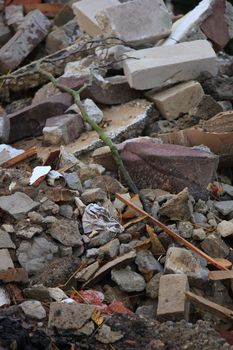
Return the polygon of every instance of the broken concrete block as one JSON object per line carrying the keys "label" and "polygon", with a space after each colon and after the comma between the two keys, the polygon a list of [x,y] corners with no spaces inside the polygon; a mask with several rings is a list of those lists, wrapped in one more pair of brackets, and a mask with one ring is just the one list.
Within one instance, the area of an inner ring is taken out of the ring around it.
{"label": "broken concrete block", "polygon": [[8,250],[9,249],[0,249],[0,269],[3,270],[8,270],[8,268],[14,268],[14,265],[12,259]]}
{"label": "broken concrete block", "polygon": [[96,16],[97,21],[105,37],[116,37],[126,43],[133,45],[140,45],[150,43],[154,43],[159,39],[167,37],[170,32],[172,23],[171,18],[163,1],[161,0],[153,1],[155,0],[134,0],[107,8],[99,11]]}
{"label": "broken concrete block", "polygon": [[44,319],[46,316],[46,312],[40,301],[36,300],[27,300],[20,304],[19,305],[26,317],[33,319],[40,320]]}
{"label": "broken concrete block", "polygon": [[228,246],[218,235],[214,234],[209,234],[200,244],[202,250],[212,257],[215,258],[224,258],[228,256],[230,252],[230,250]]}
{"label": "broken concrete block", "polygon": [[217,232],[222,236],[220,237],[225,237],[229,236],[233,234],[233,222],[224,220],[220,222],[217,227]]}
{"label": "broken concrete block", "polygon": [[31,211],[39,206],[39,203],[34,201],[28,196],[24,193],[20,192],[15,192],[14,194],[7,196],[1,196],[0,199],[0,209],[5,212],[12,216],[16,219],[20,219],[24,217],[29,211]]}
{"label": "broken concrete block", "polygon": [[189,285],[187,275],[183,274],[176,275],[168,274],[169,275],[164,275],[160,277],[159,288],[159,292],[157,314],[157,318],[162,321],[168,320],[171,321],[178,321],[182,319],[188,321],[189,317],[189,304],[186,299],[186,293],[189,289]]}
{"label": "broken concrete block", "polygon": [[39,10],[35,10],[28,13],[28,14],[20,25],[16,33],[0,50],[0,73],[6,73],[15,69],[30,53],[45,37],[48,33],[51,25],[49,20]]}
{"label": "broken concrete block", "polygon": [[156,106],[164,118],[169,120],[173,120],[177,118],[181,115],[187,113],[194,107],[198,104],[204,94],[204,92],[199,82],[193,81],[183,83],[179,84],[167,89],[160,92],[155,92],[151,91],[146,93],[146,97],[151,101],[155,103]]}
{"label": "broken concrete block", "polygon": [[84,124],[81,115],[71,114],[66,114],[57,116],[47,119],[45,126],[43,129],[44,143],[47,145],[51,145],[68,144],[78,138],[84,130]]}
{"label": "broken concrete block", "polygon": [[139,292],[143,291],[146,287],[146,284],[144,278],[138,273],[131,270],[130,267],[127,267],[123,269],[112,269],[111,274],[111,279],[118,285],[121,290],[128,292]]}
{"label": "broken concrete block", "polygon": [[176,195],[169,199],[163,204],[159,210],[160,215],[166,216],[170,218],[172,220],[187,221],[192,219],[193,211],[193,207],[192,202],[190,198],[189,192],[187,188],[185,188],[185,189]]}
{"label": "broken concrete block", "polygon": [[63,220],[58,220],[52,224],[48,231],[48,232],[53,238],[61,243],[66,246],[76,247],[78,246],[79,247],[83,245],[82,241],[82,237],[79,231],[79,226],[77,222],[72,220],[62,219]]}
{"label": "broken concrete block", "polygon": [[63,93],[65,94],[60,94],[47,99],[39,103],[31,105],[17,112],[8,115],[4,117],[3,121],[2,130],[0,130],[0,135],[2,135],[1,142],[9,143],[14,142],[27,137],[31,136],[40,135],[47,119],[51,117],[63,114],[67,108],[71,105],[72,99],[70,95]]}
{"label": "broken concrete block", "polygon": [[170,273],[178,274],[183,274],[187,275],[190,284],[199,287],[203,285],[208,279],[208,274],[209,270],[205,266],[206,263],[204,259],[194,256],[191,251],[184,248],[174,247],[170,247],[167,252],[166,257],[164,272],[166,274],[172,274]]}
{"label": "broken concrete block", "polygon": [[132,178],[139,189],[148,188],[159,188],[171,192],[181,192],[186,186],[190,194],[196,198],[206,199],[208,194],[206,189],[209,183],[213,181],[218,163],[218,157],[214,154],[197,149],[192,149],[187,147],[167,144],[157,144],[149,140],[142,140],[139,142],[130,142],[125,145],[121,154],[124,163]]}
{"label": "broken concrete block", "polygon": [[79,29],[79,28],[78,24],[76,20],[71,20],[63,26],[55,29],[56,30],[51,31],[47,37],[46,42],[46,49],[49,55],[50,54],[51,54],[64,48],[65,48],[75,42],[82,33]]}
{"label": "broken concrete block", "polygon": [[117,5],[120,3],[118,0],[98,0],[98,2],[91,0],[81,0],[83,1],[78,1],[73,4],[72,8],[77,18],[78,23],[82,31],[86,32],[88,34],[93,37],[95,37],[101,34],[101,30],[95,17],[98,12],[103,10],[109,7]]}
{"label": "broken concrete block", "polygon": [[215,75],[217,74],[217,68],[216,55],[209,42],[205,40],[197,40],[197,41],[182,43],[171,46],[154,47],[152,48],[135,51],[132,58],[130,58],[131,53],[125,53],[129,58],[124,61],[124,72],[131,87],[139,90],[143,90],[155,88],[161,88],[173,84],[197,78],[201,72],[205,71]]}
{"label": "broken concrete block", "polygon": [[24,10],[22,5],[10,5],[5,8],[5,19],[8,26],[11,26],[16,32],[18,29],[18,28],[23,21],[24,17]]}
{"label": "broken concrete block", "polygon": [[50,304],[48,327],[51,328],[56,327],[56,329],[66,331],[76,331],[83,327],[86,322],[90,320],[92,315],[95,310],[96,306],[94,305],[79,304],[75,302],[70,304],[64,303],[56,302]]}

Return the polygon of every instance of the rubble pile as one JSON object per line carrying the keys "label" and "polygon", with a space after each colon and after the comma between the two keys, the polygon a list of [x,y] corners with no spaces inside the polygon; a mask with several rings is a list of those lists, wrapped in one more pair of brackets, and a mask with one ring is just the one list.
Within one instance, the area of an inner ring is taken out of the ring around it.
{"label": "rubble pile", "polygon": [[121,350],[204,349],[232,349],[233,264],[233,179],[232,175],[233,139],[233,61],[232,57],[233,27],[233,5],[228,0],[202,0],[187,7],[187,2],[155,0],[120,0],[40,1],[13,0],[0,3],[0,261],[0,349],[117,349]]}

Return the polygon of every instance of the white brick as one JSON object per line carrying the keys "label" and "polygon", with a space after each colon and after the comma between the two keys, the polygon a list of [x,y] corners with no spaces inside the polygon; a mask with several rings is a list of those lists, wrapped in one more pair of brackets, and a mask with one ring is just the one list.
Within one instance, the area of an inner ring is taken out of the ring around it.
{"label": "white brick", "polygon": [[99,12],[96,16],[97,21],[105,37],[116,37],[132,45],[140,45],[144,43],[154,43],[159,39],[167,37],[170,33],[172,24],[171,17],[168,12],[163,0],[133,0],[111,7]]}
{"label": "white brick", "polygon": [[157,314],[157,318],[162,321],[166,320],[170,320],[177,321],[183,319],[188,320],[189,314],[189,305],[186,301],[186,297],[185,293],[189,290],[189,286],[187,276],[184,274],[170,274],[161,276],[159,284],[159,292]]}
{"label": "white brick", "polygon": [[135,89],[142,90],[154,88],[161,88],[172,84],[197,78],[201,72],[205,71],[215,75],[217,74],[217,68],[216,55],[210,43],[204,39],[195,41],[177,44],[173,46],[169,46],[157,47],[135,51],[135,52],[127,54],[130,57],[124,61],[124,71],[130,86]]}
{"label": "white brick", "polygon": [[120,3],[118,0],[84,0],[76,2],[75,2],[72,7],[75,14],[77,18],[79,26],[80,26],[81,30],[94,37],[102,33],[99,27],[95,17],[97,13],[98,12],[112,6],[117,5]]}
{"label": "white brick", "polygon": [[204,92],[199,82],[193,81],[188,81],[190,82],[181,83],[172,87],[167,89],[160,92],[155,92],[151,91],[147,93],[148,99],[155,103],[156,106],[165,119],[172,120],[179,118],[180,114],[189,113],[190,109],[196,107],[199,102],[204,94]]}

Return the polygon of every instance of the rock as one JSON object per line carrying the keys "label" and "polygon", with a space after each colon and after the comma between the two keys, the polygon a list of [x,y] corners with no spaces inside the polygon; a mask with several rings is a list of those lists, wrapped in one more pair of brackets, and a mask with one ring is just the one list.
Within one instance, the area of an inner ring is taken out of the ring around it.
{"label": "rock", "polygon": [[207,120],[213,117],[217,114],[221,112],[222,112],[223,109],[221,107],[218,102],[215,101],[212,96],[208,95],[203,95],[199,101],[199,103],[195,106],[189,110],[189,115],[196,119],[197,121],[202,120]]}
{"label": "rock", "polygon": [[49,233],[53,238],[61,243],[66,246],[77,247],[81,246],[83,245],[82,241],[82,237],[79,231],[79,227],[78,222],[72,220],[62,219],[63,220],[58,220],[54,223],[51,226],[48,231]]}
{"label": "rock", "polygon": [[78,190],[79,192],[83,192],[82,184],[80,179],[77,173],[76,172],[73,172],[69,173],[64,173],[63,175],[65,179],[67,185],[70,189],[74,190]]}
{"label": "rock", "polygon": [[89,244],[87,245],[91,248],[92,247],[100,247],[104,245],[108,244],[108,241],[109,242],[115,238],[116,234],[113,232],[106,230],[104,231],[99,233],[93,237],[91,239]]}
{"label": "rock", "polygon": [[73,251],[72,247],[68,247],[61,245],[59,248],[60,252],[60,256],[63,257],[67,257],[68,255],[68,257],[73,255]]}
{"label": "rock", "polygon": [[119,268],[123,266],[125,266],[134,260],[136,256],[136,252],[135,251],[131,251],[119,257],[118,257],[102,266],[88,282],[83,286],[91,285],[89,284],[94,284],[101,280],[110,272],[114,269]]}
{"label": "rock", "polygon": [[29,218],[31,223],[34,224],[40,224],[42,223],[44,219],[42,215],[40,213],[33,211],[28,213],[28,218]]}
{"label": "rock", "polygon": [[17,253],[18,260],[22,267],[27,271],[32,274],[32,273],[36,273],[42,270],[45,266],[47,262],[53,259],[53,255],[58,252],[58,247],[53,243],[42,237],[35,237],[32,243],[24,241],[20,243]]}
{"label": "rock", "polygon": [[117,257],[118,253],[119,253],[119,249],[120,245],[119,239],[116,238],[104,245],[100,247],[99,251],[104,253],[107,257],[112,259],[116,257]]}
{"label": "rock", "polygon": [[125,145],[121,155],[123,161],[133,180],[139,189],[144,188],[159,188],[171,192],[180,192],[187,186],[190,193],[194,198],[198,198],[206,199],[208,194],[206,189],[209,183],[213,182],[218,162],[218,157],[211,153],[202,150],[189,148],[183,146],[164,144],[157,144],[147,140],[141,140],[141,142],[131,142]]}
{"label": "rock", "polygon": [[13,225],[8,224],[4,224],[1,226],[3,230],[9,233],[14,233],[15,232],[14,227]]}
{"label": "rock", "polygon": [[189,304],[186,299],[186,293],[189,289],[189,287],[187,275],[183,274],[178,274],[174,275],[172,274],[161,276],[159,284],[159,293],[157,314],[157,318],[162,321],[169,320],[178,321],[182,319],[188,321],[189,317]]}
{"label": "rock", "polygon": [[217,232],[222,236],[220,237],[225,237],[229,236],[233,234],[233,222],[224,220],[223,221],[219,223],[217,227]]}
{"label": "rock", "polygon": [[224,201],[214,202],[214,206],[216,210],[217,209],[221,214],[225,216],[232,213],[233,211],[233,200],[227,200],[229,201]]}
{"label": "rock", "polygon": [[60,208],[59,212],[61,216],[65,217],[66,218],[71,219],[73,215],[73,209],[71,205],[61,205]]}
{"label": "rock", "polygon": [[33,104],[19,111],[9,114],[4,118],[2,130],[0,134],[2,134],[2,142],[11,143],[27,137],[33,136],[40,135],[45,125],[46,119],[53,117],[53,116],[62,115],[65,111],[71,104],[71,96],[66,93],[53,96],[36,104]]}
{"label": "rock", "polygon": [[88,204],[97,202],[105,200],[106,196],[106,192],[105,192],[100,188],[91,188],[93,189],[88,189],[83,192],[81,196],[81,201],[82,199],[83,203],[87,205]]}
{"label": "rock", "polygon": [[40,211],[43,213],[49,214],[48,213],[54,214],[54,215],[59,213],[59,205],[58,205],[46,197],[42,199],[41,202],[42,203],[40,207]]}
{"label": "rock", "polygon": [[203,251],[210,255],[211,257],[216,258],[225,258],[230,252],[230,250],[226,243],[219,237],[217,235],[213,234],[209,234],[200,244]]}
{"label": "rock", "polygon": [[19,304],[19,306],[22,310],[26,317],[38,320],[43,320],[46,316],[46,312],[40,301],[34,300],[29,300],[27,301],[22,302],[24,303]]}
{"label": "rock", "polygon": [[68,144],[72,142],[79,137],[84,130],[84,125],[82,117],[80,115],[70,114],[64,114],[66,115],[61,115],[46,119],[45,127],[43,129],[43,139],[45,145],[51,145]]}
{"label": "rock", "polygon": [[56,302],[50,304],[49,317],[48,326],[50,329],[55,327],[57,329],[61,331],[71,331],[75,333],[82,327],[84,326],[86,322],[90,320],[92,315],[95,310],[96,306],[95,305],[79,304],[75,302],[70,304],[64,303]]}
{"label": "rock", "polygon": [[46,303],[51,301],[51,297],[50,297],[48,288],[41,284],[36,284],[31,287],[26,288],[23,290],[23,294],[25,298],[30,299],[36,300],[41,302]]}
{"label": "rock", "polygon": [[5,248],[17,249],[16,248],[16,247],[12,240],[10,236],[7,232],[0,230],[0,249]]}
{"label": "rock", "polygon": [[166,274],[174,273],[175,274],[184,274],[188,277],[190,285],[200,286],[208,280],[208,269],[204,266],[204,262],[201,261],[193,255],[191,251],[183,248],[174,247],[170,247],[167,252],[166,257],[164,272]]}
{"label": "rock", "polygon": [[162,270],[162,266],[157,261],[154,257],[150,251],[139,251],[136,256],[135,262],[137,265],[140,272],[144,274],[155,273],[161,272]]}
{"label": "rock", "polygon": [[126,188],[116,179],[111,176],[107,175],[101,175],[93,178],[91,185],[92,188],[100,188],[107,193],[109,194],[107,195],[115,195],[115,193],[119,193],[123,194],[123,193],[127,192],[127,188]]}
{"label": "rock", "polygon": [[63,300],[68,298],[67,296],[60,288],[56,287],[57,288],[48,288],[49,294],[52,299],[58,302],[62,301]]}
{"label": "rock", "polygon": [[22,239],[24,238],[25,239],[31,239],[35,235],[42,232],[44,228],[40,227],[28,226],[30,227],[25,227],[21,229],[20,229],[16,232],[16,236]]}
{"label": "rock", "polygon": [[75,42],[82,33],[79,29],[79,26],[76,20],[70,20],[70,21],[50,32],[46,40],[46,49],[49,55],[53,53],[69,46]]}
{"label": "rock", "polygon": [[222,184],[222,185],[224,192],[225,193],[229,195],[231,197],[233,197],[233,186],[232,186],[228,184]]}
{"label": "rock", "polygon": [[206,237],[206,233],[204,229],[202,228],[197,228],[199,229],[194,229],[193,232],[192,236],[193,238],[194,239],[199,241],[203,241]]}
{"label": "rock", "polygon": [[122,269],[116,270],[118,269],[112,269],[111,274],[111,279],[118,285],[121,290],[128,292],[139,292],[143,291],[146,287],[146,284],[144,278],[139,274],[133,271],[128,267],[129,268]]}
{"label": "rock", "polygon": [[207,222],[207,220],[206,216],[200,213],[196,212],[194,212],[193,215],[193,222],[196,224],[205,226]]}
{"label": "rock", "polygon": [[6,270],[10,268],[14,268],[14,264],[11,257],[9,252],[8,249],[0,249],[0,269],[2,270]]}
{"label": "rock", "polygon": [[18,29],[18,28],[23,21],[24,17],[24,10],[22,5],[9,5],[11,6],[6,6],[5,11],[5,20],[8,26],[14,28],[12,29],[16,32]]}
{"label": "rock", "polygon": [[54,20],[54,25],[58,26],[58,27],[62,26],[71,20],[75,17],[74,13],[72,9],[72,5],[73,1],[66,3],[58,13],[55,17]]}
{"label": "rock", "polygon": [[[83,106],[88,114],[91,120],[98,124],[103,120],[103,112],[98,107],[91,99],[88,98],[83,101],[82,102]],[[88,124],[86,122],[86,126],[87,130],[92,130],[92,127]]]}
{"label": "rock", "polygon": [[143,305],[138,307],[135,312],[139,317],[144,318],[150,320],[154,320],[155,318],[157,305],[156,304],[152,304],[150,305]]}
{"label": "rock", "polygon": [[[96,16],[97,21],[105,37],[117,37],[125,43],[138,46],[149,43],[154,43],[159,39],[163,38],[169,35],[171,27],[171,18],[163,2],[159,0],[155,2],[152,0],[141,1],[143,0],[135,0],[132,2],[128,2],[112,6],[99,11]],[[151,13],[153,13],[155,17],[151,18]],[[127,18],[131,18],[130,22]],[[140,21],[141,25],[137,25]]]}
{"label": "rock", "polygon": [[4,45],[10,40],[12,36],[10,28],[6,25],[5,24],[2,18],[2,16],[0,16],[0,47]]}
{"label": "rock", "polygon": [[113,331],[112,331],[110,327],[104,324],[103,326],[99,328],[98,332],[95,337],[100,343],[106,344],[110,344],[114,343],[118,341],[124,337],[122,333],[121,332]]}
{"label": "rock", "polygon": [[161,88],[171,84],[173,84],[197,78],[201,72],[205,71],[215,75],[217,74],[216,55],[210,44],[205,40],[198,40],[190,42],[180,43],[173,46],[167,46],[157,47],[141,50],[134,52],[134,57],[130,60],[130,53],[124,54],[129,57],[129,58],[124,61],[124,72],[131,87],[139,90],[143,90],[155,88]]}
{"label": "rock", "polygon": [[178,224],[178,229],[179,233],[181,236],[182,237],[186,239],[189,238],[191,238],[193,233],[193,224],[192,226],[191,222],[187,221],[180,221]]}
{"label": "rock", "polygon": [[191,219],[192,218],[193,210],[192,202],[190,198],[188,189],[186,188],[181,192],[179,193],[175,196],[170,199],[169,199],[160,207],[159,211],[160,215],[169,217],[172,220],[179,220],[186,221]]}
{"label": "rock", "polygon": [[172,87],[167,89],[160,92],[153,92],[153,90],[146,93],[146,97],[151,101],[155,103],[156,106],[164,118],[168,120],[173,120],[177,118],[183,114],[188,113],[192,108],[197,106],[201,99],[204,94],[204,92],[199,82],[193,81],[189,81],[187,82],[178,84]]}
{"label": "rock", "polygon": [[28,196],[24,193],[20,192],[15,192],[14,194],[7,196],[1,196],[0,199],[0,209],[5,212],[12,216],[16,219],[21,219],[30,211],[31,211],[39,206],[39,203],[34,201]]}
{"label": "rock", "polygon": [[76,280],[79,282],[87,282],[96,272],[99,268],[99,264],[97,260],[96,262],[84,268],[75,275]]}
{"label": "rock", "polygon": [[28,273],[22,268],[9,268],[3,271],[1,266],[0,275],[0,280],[5,283],[10,283],[14,282],[19,283],[27,283],[28,281]]}
{"label": "rock", "polygon": [[17,32],[0,50],[0,69],[1,73],[6,73],[15,69],[30,53],[45,37],[48,33],[51,25],[49,20],[39,10],[35,10],[28,13],[18,28]]}
{"label": "rock", "polygon": [[149,298],[153,299],[157,299],[159,294],[159,286],[160,278],[162,275],[162,273],[156,273],[150,280],[147,284],[146,289],[146,293]]}

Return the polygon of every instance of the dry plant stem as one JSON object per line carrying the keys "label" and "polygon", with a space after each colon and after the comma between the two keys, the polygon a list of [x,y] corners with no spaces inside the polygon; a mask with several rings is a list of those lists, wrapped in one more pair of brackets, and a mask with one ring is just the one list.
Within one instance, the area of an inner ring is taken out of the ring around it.
{"label": "dry plant stem", "polygon": [[64,85],[59,83],[55,77],[51,74],[42,69],[38,65],[37,71],[51,81],[54,86],[64,92],[66,92],[72,96],[75,103],[78,107],[80,111],[84,121],[90,125],[98,134],[101,140],[109,147],[113,157],[119,170],[120,170],[130,189],[130,190],[136,194],[139,194],[139,191],[129,174],[123,163],[119,153],[116,147],[112,141],[104,131],[104,130],[95,123],[89,116],[82,104],[80,98],[80,93],[85,89],[87,85],[84,85],[83,87],[76,91]]}
{"label": "dry plant stem", "polygon": [[205,259],[211,264],[216,267],[220,270],[227,270],[227,268],[222,265],[216,261],[216,260],[205,253],[182,237],[170,228],[152,216],[142,209],[140,208],[130,201],[126,199],[121,195],[117,193],[116,194],[116,198],[133,209],[141,214],[146,216],[148,220],[152,221],[151,222],[159,227],[165,232],[183,245],[187,248],[193,251]]}

